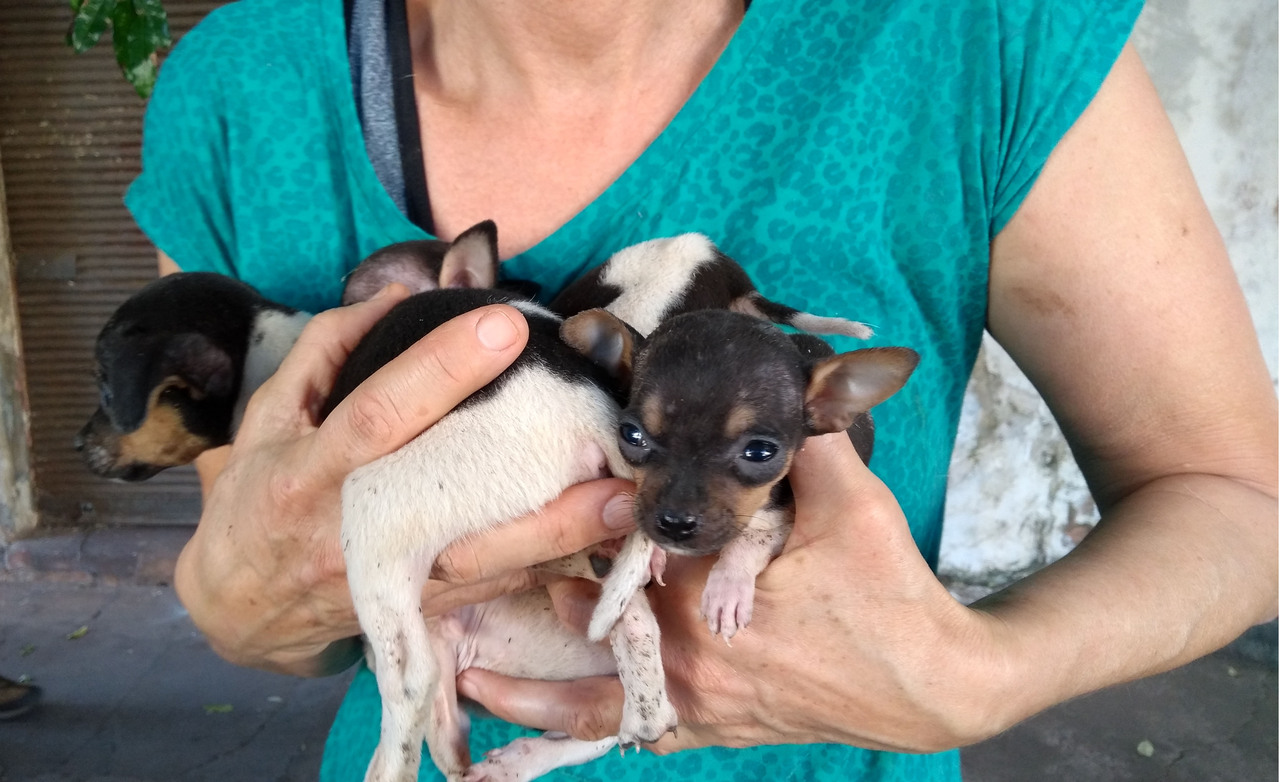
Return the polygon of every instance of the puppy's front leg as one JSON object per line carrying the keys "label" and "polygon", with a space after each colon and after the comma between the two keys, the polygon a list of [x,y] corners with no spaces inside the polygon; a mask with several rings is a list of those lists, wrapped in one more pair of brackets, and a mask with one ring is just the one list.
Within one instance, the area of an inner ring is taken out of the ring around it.
{"label": "puppy's front leg", "polygon": [[655,545],[645,534],[637,530],[627,537],[618,556],[614,560],[608,574],[604,579],[600,596],[588,627],[588,639],[597,642],[603,640],[618,623],[638,590],[645,586],[653,575],[655,559],[654,555]]}
{"label": "puppy's front leg", "polygon": [[643,590],[637,590],[609,635],[624,692],[623,710],[618,742],[624,748],[643,742],[655,742],[669,731],[676,731],[677,714],[668,697],[661,655],[659,625]]}
{"label": "puppy's front leg", "polygon": [[725,545],[710,573],[702,595],[701,613],[713,635],[718,634],[728,643],[736,633],[749,624],[753,612],[755,579],[781,551],[790,533],[792,525],[789,521],[763,529],[749,527]]}

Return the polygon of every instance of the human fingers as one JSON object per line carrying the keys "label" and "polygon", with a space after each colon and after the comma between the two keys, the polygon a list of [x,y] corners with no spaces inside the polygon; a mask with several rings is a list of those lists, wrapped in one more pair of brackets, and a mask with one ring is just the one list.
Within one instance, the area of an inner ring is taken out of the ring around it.
{"label": "human fingers", "polygon": [[477,702],[495,715],[512,723],[538,729],[565,732],[577,739],[593,741],[617,734],[621,721],[623,694],[619,678],[612,676],[600,676],[562,682],[515,678],[485,670],[472,668],[465,671],[457,678],[458,693]]}
{"label": "human fingers", "polygon": [[[251,437],[274,421],[292,430],[297,423],[309,427],[348,355],[374,324],[410,293],[405,286],[393,282],[366,302],[322,312],[311,318],[277,369],[252,397],[246,410],[241,433],[249,433]],[[312,419],[300,422],[293,419],[300,414]]]}
{"label": "human fingers", "polygon": [[423,590],[422,611],[425,616],[437,616],[462,607],[487,602],[503,596],[547,585],[565,577],[551,572],[531,568],[510,571],[495,577],[479,581],[457,584],[450,583],[435,579],[429,579]]}
{"label": "human fingers", "polygon": [[[461,673],[457,680],[457,693],[480,704],[496,716],[512,723],[546,731],[560,731],[583,741],[594,741],[619,734],[624,698],[621,681],[615,676],[600,676],[568,681],[548,681],[517,678],[473,667]],[[656,742],[643,744],[645,750],[665,754],[716,743],[733,746],[749,746],[752,742],[717,736],[710,738],[699,728],[681,723],[674,733],[666,733]]]}
{"label": "human fingers", "polygon": [[556,499],[538,511],[451,545],[438,557],[432,576],[453,583],[463,583],[492,577],[508,571],[528,567],[581,551],[591,545],[627,534],[635,526],[631,514],[626,511],[620,494],[633,488],[633,484],[619,479],[601,479],[571,486]]}
{"label": "human fingers", "polygon": [[340,481],[353,470],[398,449],[452,410],[455,406],[496,377],[519,355],[528,337],[527,323],[517,310],[506,305],[491,305],[460,315],[430,332],[398,357],[370,376],[334,409],[309,440],[306,458],[315,468],[317,475]]}
{"label": "human fingers", "polygon": [[863,463],[843,431],[807,439],[795,456],[789,478],[796,497],[797,507],[809,512],[797,515],[797,523],[787,543],[787,550],[826,539],[851,540],[887,524],[893,526],[893,516],[902,517],[900,508],[891,491]]}

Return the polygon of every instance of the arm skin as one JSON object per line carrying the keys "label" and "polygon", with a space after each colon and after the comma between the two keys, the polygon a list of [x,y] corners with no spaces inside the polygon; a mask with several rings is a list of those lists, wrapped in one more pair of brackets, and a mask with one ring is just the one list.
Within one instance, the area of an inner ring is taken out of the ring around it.
{"label": "arm skin", "polygon": [[[326,675],[342,671],[359,657],[359,645],[345,640],[360,633],[348,590],[340,544],[340,488],[348,472],[405,444],[506,367],[523,348],[528,328],[517,310],[503,306],[487,307],[461,316],[433,332],[366,381],[319,426],[313,419],[347,354],[369,327],[408,292],[392,285],[373,301],[322,313],[313,318],[275,375],[253,395],[234,444],[203,454],[197,461],[204,497],[201,521],[178,559],[174,587],[193,620],[221,656],[238,664],[298,675]],[[541,577],[524,569],[629,531],[630,516],[606,511],[606,503],[631,484],[618,480],[602,480],[573,487],[545,509],[478,538],[453,545],[438,559],[433,577],[424,590],[423,608],[430,615],[533,585]],[[178,271],[175,263],[161,254],[161,274]],[[622,522],[619,528],[606,527],[603,518]]]}
{"label": "arm skin", "polygon": [[[838,435],[810,439],[792,469],[798,518],[786,551],[759,577],[753,625],[729,649],[711,638],[696,613],[709,563],[676,559],[668,566],[666,587],[650,590],[661,625],[670,692],[681,718],[678,739],[668,736],[651,748],[660,753],[695,746],[825,741],[908,751],[935,751],[981,741],[1052,705],[1102,687],[1170,669],[1223,646],[1252,624],[1268,620],[1277,613],[1277,404],[1245,304],[1222,245],[1145,70],[1128,46],[1092,103],[1057,147],[1020,211],[992,244],[988,327],[1035,383],[1057,416],[1102,512],[1101,522],[1085,541],[1065,559],[968,608],[953,600],[919,557],[895,500]],[[616,727],[621,694],[615,681],[594,679],[565,684],[513,680],[479,670],[462,674],[458,689],[507,719],[590,739]],[[585,589],[557,586],[562,616],[581,617]]]}

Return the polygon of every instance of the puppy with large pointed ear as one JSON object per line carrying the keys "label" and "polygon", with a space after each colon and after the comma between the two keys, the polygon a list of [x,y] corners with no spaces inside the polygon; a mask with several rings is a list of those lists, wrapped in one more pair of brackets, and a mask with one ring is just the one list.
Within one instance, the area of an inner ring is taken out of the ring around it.
{"label": "puppy with large pointed ear", "polygon": [[[810,335],[787,335],[775,326],[745,314],[721,310],[706,310],[679,315],[664,322],[646,339],[605,310],[591,310],[565,320],[561,338],[629,386],[628,404],[621,414],[618,432],[621,454],[633,468],[636,485],[634,512],[638,528],[664,551],[688,555],[722,554],[704,593],[703,608],[713,631],[729,638],[749,621],[755,577],[782,548],[794,513],[786,477],[794,454],[808,436],[845,430],[865,460],[870,457],[875,432],[869,410],[901,389],[918,363],[918,355],[907,347],[869,348],[836,355],[824,341]],[[591,628],[607,628],[618,603],[634,584],[606,585]],[[617,572],[642,573],[638,567],[614,565]]]}
{"label": "puppy with large pointed ear", "polygon": [[499,261],[496,224],[487,219],[467,229],[450,242],[435,240],[417,240],[398,243],[380,249],[369,255],[347,276],[342,299],[344,305],[367,300],[388,284],[395,282],[406,286],[413,293],[452,288],[499,288],[526,298],[537,296],[538,286],[534,283],[521,280],[506,280],[499,282]]}

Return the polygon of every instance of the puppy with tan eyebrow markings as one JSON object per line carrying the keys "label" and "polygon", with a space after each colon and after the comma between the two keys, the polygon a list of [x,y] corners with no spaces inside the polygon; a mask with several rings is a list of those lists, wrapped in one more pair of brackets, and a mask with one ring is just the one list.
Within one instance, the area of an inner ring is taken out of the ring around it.
{"label": "puppy with tan eyebrow markings", "polygon": [[[756,577],[781,550],[792,527],[795,512],[786,476],[794,454],[810,436],[846,430],[865,463],[871,456],[875,428],[869,410],[901,389],[918,363],[918,354],[905,347],[867,348],[837,355],[824,341],[807,334],[788,335],[755,317],[719,309],[684,313],[662,323],[647,339],[609,312],[597,308],[568,319],[561,336],[615,374],[632,377],[628,404],[621,416],[617,435],[622,456],[632,467],[636,490],[634,506],[637,524],[647,538],[669,553],[694,556],[720,553],[703,593],[702,610],[711,631],[728,641],[751,621]],[[634,535],[611,571],[590,625],[589,637],[602,638],[635,588],[647,578],[651,553]]]}

